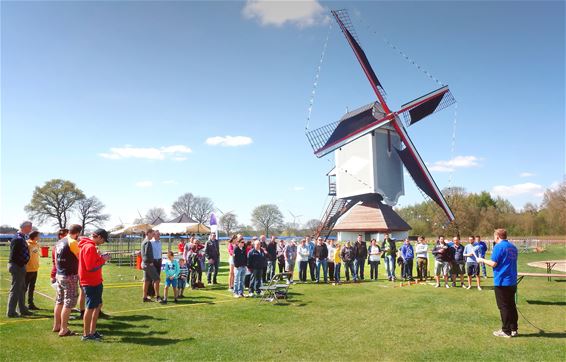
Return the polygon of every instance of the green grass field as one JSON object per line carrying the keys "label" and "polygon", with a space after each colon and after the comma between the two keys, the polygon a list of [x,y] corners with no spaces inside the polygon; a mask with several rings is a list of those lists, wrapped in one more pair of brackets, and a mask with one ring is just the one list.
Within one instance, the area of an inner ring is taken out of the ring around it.
{"label": "green grass field", "polygon": [[[220,274],[220,285],[186,293],[189,297],[176,304],[141,303],[141,272],[130,267],[105,266],[104,310],[112,318],[99,321],[99,331],[106,336],[103,342],[82,342],[79,337],[60,338],[51,331],[53,290],[49,285],[50,259],[42,260],[35,303],[43,309],[30,318],[6,319],[5,314],[10,275],[2,267],[0,293],[0,342],[0,360],[73,360],[276,360],[388,360],[403,361],[426,360],[465,360],[564,361],[566,353],[566,280],[539,278],[525,278],[519,286],[518,305],[520,312],[534,324],[545,331],[540,332],[519,316],[519,337],[511,339],[493,338],[492,331],[500,328],[499,314],[495,304],[491,277],[484,282],[484,290],[453,288],[435,288],[431,285],[400,286],[383,279],[385,272],[381,264],[379,281],[336,286],[309,284],[291,286],[292,294],[288,303],[277,305],[261,303],[256,299],[233,299],[227,289],[227,265],[223,263]],[[539,260],[566,259],[566,244],[554,246],[544,253],[520,254],[519,271],[545,272],[541,269],[527,267],[528,262]],[[82,329],[81,321],[71,321],[71,329],[78,332]],[[6,247],[0,252],[0,261],[6,266]]]}

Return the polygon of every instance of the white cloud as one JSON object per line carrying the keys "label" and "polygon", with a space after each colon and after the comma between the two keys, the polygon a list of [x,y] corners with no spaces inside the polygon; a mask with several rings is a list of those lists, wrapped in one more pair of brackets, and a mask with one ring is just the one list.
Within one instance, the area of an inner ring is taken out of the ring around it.
{"label": "white cloud", "polygon": [[135,183],[135,186],[141,188],[148,188],[153,186],[153,182],[151,181],[145,180],[143,181],[139,181]]}
{"label": "white cloud", "polygon": [[180,155],[190,153],[193,151],[188,147],[183,145],[178,145],[166,146],[158,148],[152,147],[143,148],[127,145],[123,147],[110,148],[110,152],[106,153],[100,153],[99,155],[104,158],[111,159],[120,159],[135,158],[153,160],[163,160],[167,158],[171,158],[176,160],[180,158],[185,159],[187,158]]}
{"label": "white cloud", "polygon": [[430,165],[428,167],[430,171],[443,172],[451,172],[458,168],[465,168],[476,167],[480,166],[479,161],[480,159],[475,156],[457,156],[450,160],[443,160],[437,161]]}
{"label": "white cloud", "polygon": [[523,172],[521,173],[520,173],[519,177],[523,178],[535,176],[535,174],[530,172]]}
{"label": "white cloud", "polygon": [[232,147],[248,145],[253,142],[252,138],[245,136],[217,136],[213,137],[206,138],[206,144],[214,146],[218,145],[226,147]]}
{"label": "white cloud", "polygon": [[305,187],[301,186],[295,186],[291,189],[294,191],[301,191],[305,190]]}
{"label": "white cloud", "polygon": [[328,22],[329,18],[327,14],[327,10],[316,0],[287,1],[275,0],[248,0],[243,8],[242,13],[246,19],[256,19],[261,25],[265,26],[272,25],[280,27],[287,23],[295,25],[302,28]]}
{"label": "white cloud", "polygon": [[540,197],[544,194],[544,187],[541,185],[533,183],[521,183],[523,184],[507,185],[499,185],[492,187],[491,194],[495,196],[507,197],[511,197],[526,194],[535,196]]}

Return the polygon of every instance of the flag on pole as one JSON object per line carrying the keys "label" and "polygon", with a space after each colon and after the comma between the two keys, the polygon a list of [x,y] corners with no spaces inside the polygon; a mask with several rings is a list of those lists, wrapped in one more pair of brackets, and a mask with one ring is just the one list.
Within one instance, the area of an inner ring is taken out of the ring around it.
{"label": "flag on pole", "polygon": [[216,216],[213,211],[210,215],[210,220],[209,224],[210,224],[211,233],[214,233],[218,239],[218,225]]}

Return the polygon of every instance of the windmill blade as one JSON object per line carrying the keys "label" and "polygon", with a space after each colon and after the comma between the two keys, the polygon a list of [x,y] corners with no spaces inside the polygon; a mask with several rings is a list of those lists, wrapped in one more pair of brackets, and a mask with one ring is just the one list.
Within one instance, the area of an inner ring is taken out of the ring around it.
{"label": "windmill blade", "polygon": [[380,82],[372,68],[364,52],[359,43],[352,23],[347,10],[343,9],[341,10],[332,10],[331,12],[342,31],[355,54],[375,93],[387,114],[391,112],[385,101],[385,92]]}
{"label": "windmill blade", "polygon": [[407,126],[412,125],[426,117],[451,105],[456,102],[447,85],[428,94],[414,100],[402,106],[401,108],[397,113],[402,114]]}
{"label": "windmill blade", "polygon": [[376,129],[385,125],[394,119],[394,114],[385,115],[381,106],[378,102],[374,102],[350,112],[343,116],[341,120],[329,125],[308,132],[307,135],[316,156],[320,158],[333,151],[367,134]]}
{"label": "windmill blade", "polygon": [[403,126],[399,117],[396,117],[393,123],[405,146],[405,149],[397,151],[401,159],[407,170],[419,188],[437,204],[441,207],[451,223],[456,218],[437,185],[436,184],[424,162],[410,139]]}

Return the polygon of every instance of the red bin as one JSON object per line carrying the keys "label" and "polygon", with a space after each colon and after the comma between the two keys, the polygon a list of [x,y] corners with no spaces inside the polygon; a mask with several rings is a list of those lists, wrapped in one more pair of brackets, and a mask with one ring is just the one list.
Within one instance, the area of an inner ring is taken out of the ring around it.
{"label": "red bin", "polygon": [[138,254],[136,257],[136,269],[140,270],[142,269],[141,265],[142,261],[141,255]]}
{"label": "red bin", "polygon": [[47,246],[42,246],[41,249],[41,257],[45,257],[44,258],[49,256],[49,247]]}

